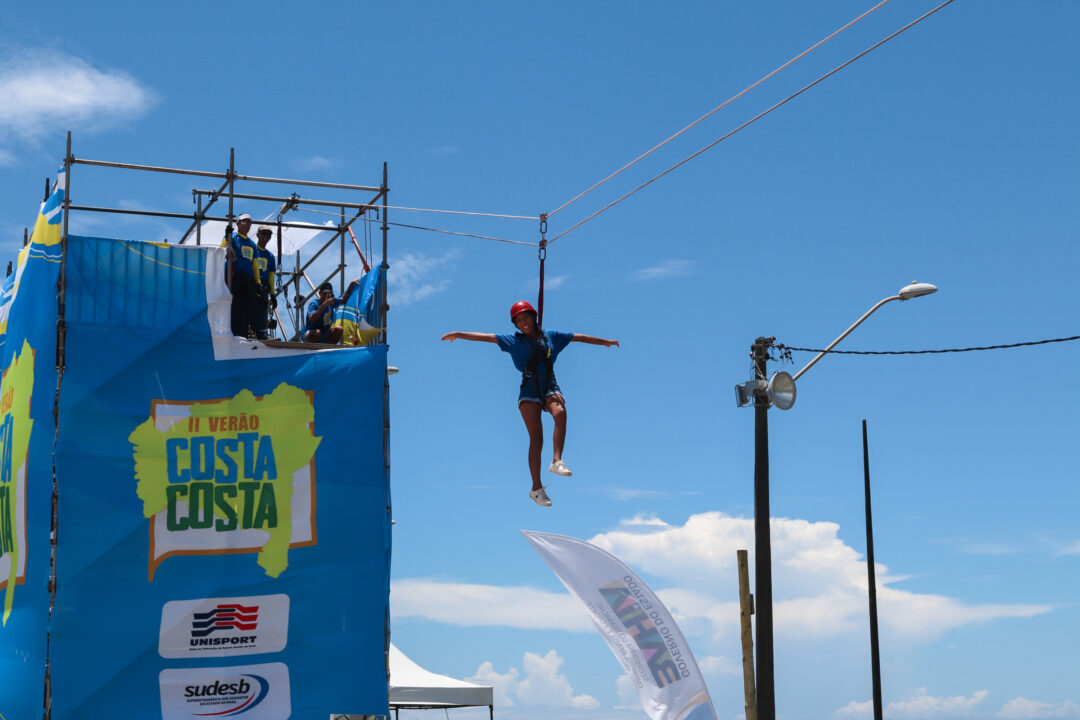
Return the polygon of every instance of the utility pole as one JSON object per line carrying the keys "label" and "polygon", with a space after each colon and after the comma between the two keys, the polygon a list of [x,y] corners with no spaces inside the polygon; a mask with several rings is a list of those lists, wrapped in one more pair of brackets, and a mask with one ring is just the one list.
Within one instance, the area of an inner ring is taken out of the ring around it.
{"label": "utility pole", "polygon": [[[770,402],[764,386],[753,392],[755,416],[754,510],[755,530],[755,606],[757,638],[757,669],[756,673],[758,720],[775,720],[774,666],[773,655],[773,611],[772,594],[769,484],[768,411]],[[758,337],[751,348],[756,378],[765,379],[769,350],[775,338]]]}

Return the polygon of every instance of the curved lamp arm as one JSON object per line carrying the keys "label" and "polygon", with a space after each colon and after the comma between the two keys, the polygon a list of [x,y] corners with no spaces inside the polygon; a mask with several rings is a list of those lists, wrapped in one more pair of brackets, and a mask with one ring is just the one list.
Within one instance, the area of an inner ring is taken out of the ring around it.
{"label": "curved lamp arm", "polygon": [[906,300],[924,295],[930,294],[937,291],[937,287],[928,283],[914,282],[902,288],[898,294],[881,300],[865,313],[861,317],[792,377],[793,382],[799,378],[825,355],[871,315],[886,303],[896,300]]}

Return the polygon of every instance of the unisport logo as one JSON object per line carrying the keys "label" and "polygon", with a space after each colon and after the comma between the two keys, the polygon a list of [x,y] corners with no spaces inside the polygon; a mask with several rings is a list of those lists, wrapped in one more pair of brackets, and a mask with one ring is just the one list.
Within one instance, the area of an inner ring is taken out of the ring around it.
{"label": "unisport logo", "polygon": [[267,595],[209,598],[169,601],[162,608],[158,647],[159,655],[168,658],[189,658],[195,656],[232,656],[279,652],[287,646],[289,622],[289,596],[277,593]]}
{"label": "unisport logo", "polygon": [[204,637],[220,630],[233,629],[243,631],[254,631],[257,627],[259,605],[245,606],[237,604],[220,604],[215,608],[205,613],[193,613],[192,629],[191,634],[193,638]]}

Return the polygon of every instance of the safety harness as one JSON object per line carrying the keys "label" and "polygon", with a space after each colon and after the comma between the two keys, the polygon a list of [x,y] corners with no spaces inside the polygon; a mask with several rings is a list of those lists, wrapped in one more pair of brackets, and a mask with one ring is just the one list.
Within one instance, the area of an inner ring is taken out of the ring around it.
{"label": "safety harness", "polygon": [[536,370],[541,363],[545,364],[550,385],[556,383],[551,356],[552,352],[549,340],[545,332],[538,327],[537,345],[532,349],[529,360],[522,374],[522,382],[521,387],[523,388],[532,380],[542,407],[544,403],[544,389],[540,384],[540,379]]}

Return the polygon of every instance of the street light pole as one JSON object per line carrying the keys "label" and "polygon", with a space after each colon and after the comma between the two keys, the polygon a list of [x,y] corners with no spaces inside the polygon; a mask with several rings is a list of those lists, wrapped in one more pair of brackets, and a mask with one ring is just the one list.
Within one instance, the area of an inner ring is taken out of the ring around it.
{"label": "street light pole", "polygon": [[865,515],[867,542],[868,595],[870,628],[872,685],[874,720],[883,720],[883,706],[877,610],[876,578],[873,539],[871,497],[867,428],[866,419],[862,419],[862,428],[864,475]]}
{"label": "street light pole", "polygon": [[793,406],[796,394],[794,382],[872,314],[886,303],[896,300],[904,301],[936,292],[937,288],[931,284],[914,282],[901,289],[897,295],[883,298],[793,376],[780,372],[767,382],[766,363],[769,358],[769,350],[775,341],[775,337],[758,337],[751,347],[755,376],[753,380],[735,386],[737,403],[740,407],[753,400],[755,412],[754,513],[755,539],[755,585],[754,612],[756,616],[756,682],[759,720],[775,720],[775,706],[770,522],[768,436],[768,409],[772,403],[785,410]]}
{"label": "street light pole", "polygon": [[[755,606],[757,641],[757,720],[775,720],[775,712],[771,562],[768,430],[768,409],[770,402],[765,387],[759,387],[754,393],[755,427],[754,498],[755,554]],[[758,337],[752,347],[756,378],[765,378],[769,349],[775,338]]]}

